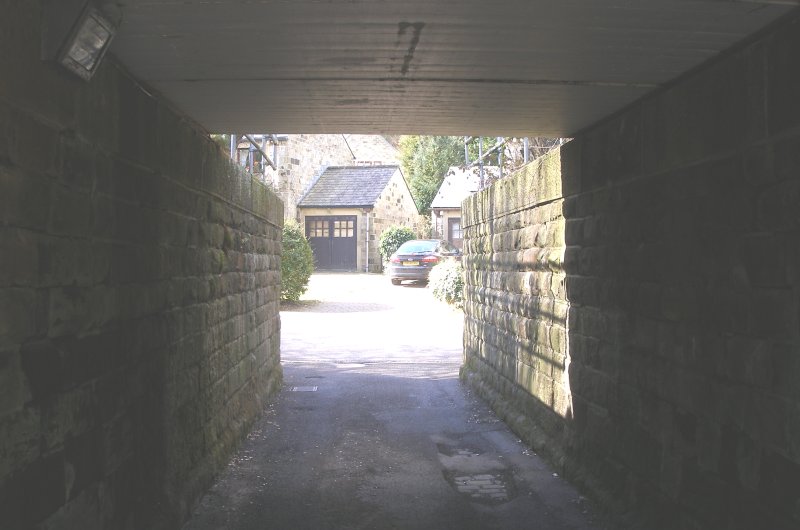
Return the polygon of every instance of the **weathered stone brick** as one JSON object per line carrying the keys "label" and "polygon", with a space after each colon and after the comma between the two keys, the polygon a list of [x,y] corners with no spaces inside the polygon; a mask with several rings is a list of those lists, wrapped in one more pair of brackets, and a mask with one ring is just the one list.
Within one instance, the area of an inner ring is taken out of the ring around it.
{"label": "weathered stone brick", "polygon": [[[646,172],[670,169],[737,146],[750,134],[754,127],[760,127],[758,116],[752,115],[753,109],[759,110],[759,90],[756,84],[761,82],[759,78],[748,77],[748,69],[753,68],[742,55],[732,55],[708,67],[705,75],[692,77],[661,96],[644,102],[644,168]],[[679,131],[692,131],[692,134],[683,134]]]}
{"label": "weathered stone brick", "polygon": [[0,507],[4,516],[4,520],[20,528],[31,527],[43,520],[58,509],[65,501],[65,474],[63,453],[56,453],[33,462],[9,478],[0,488]]}
{"label": "weathered stone brick", "polygon": [[791,231],[797,232],[800,228],[800,211],[797,207],[800,202],[800,179],[796,179],[779,183],[765,190],[758,199],[758,218],[760,228],[767,230],[780,232]]}
{"label": "weathered stone brick", "polygon": [[24,467],[40,457],[41,451],[40,443],[41,429],[41,418],[37,410],[29,405],[17,411],[0,416],[0,474],[5,477],[9,477],[17,470]]}
{"label": "weathered stone brick", "polygon": [[101,429],[96,429],[71,438],[66,441],[64,453],[66,482],[65,487],[67,500],[71,500],[76,498],[90,486],[101,479],[103,472],[102,459],[98,457],[98,453],[103,453],[103,439]]}
{"label": "weathered stone brick", "polygon": [[798,326],[798,298],[791,290],[775,289],[760,289],[753,291],[751,302],[751,315],[749,330],[754,337],[797,340],[800,330]]}
{"label": "weathered stone brick", "polygon": [[[800,458],[797,392],[792,382],[800,365],[796,353],[800,329],[800,299],[796,292],[800,245],[795,243],[799,220],[797,135],[790,130],[798,124],[793,96],[795,72],[786,65],[795,60],[796,20],[580,136],[562,149],[562,176],[578,175],[557,213],[538,201],[535,167],[467,202],[465,340],[465,377],[502,395],[501,410],[513,403],[556,441],[552,445],[575,447],[576,467],[629,493],[669,499],[665,512],[691,514],[671,519],[677,527],[749,527],[727,513],[725,491],[741,500],[742,521],[774,522],[780,528],[799,517],[789,501],[779,506],[765,499],[777,488],[773,482],[764,498],[752,498],[763,471],[764,442],[790,458],[789,472],[780,479],[791,485],[797,473],[791,468]],[[566,396],[552,363],[547,370],[534,359],[554,355],[552,319],[567,321],[574,428],[542,419],[541,409],[566,414],[567,406],[541,396]],[[542,286],[540,271],[553,270],[548,283],[565,274],[564,290]],[[547,255],[552,247],[564,247],[561,270],[552,269]],[[528,402],[506,384],[512,378],[532,396]],[[587,418],[592,410],[605,410],[604,419],[590,427]],[[604,449],[613,453],[616,465],[602,465]],[[708,502],[696,500],[709,488],[717,492]],[[643,494],[640,484],[654,484]],[[781,130],[780,139],[767,136]]]}
{"label": "weathered stone brick", "polygon": [[111,503],[106,491],[96,485],[85,490],[69,501],[51,516],[47,518],[42,527],[46,529],[63,528],[83,528],[87,530],[100,530],[107,524],[111,524],[118,528],[128,528],[123,524],[119,524],[115,521],[107,523],[110,519]]}
{"label": "weathered stone brick", "polygon": [[735,332],[748,328],[750,315],[752,308],[749,293],[744,291],[736,292],[720,285],[705,290],[700,298],[699,322],[715,332]]}
{"label": "weathered stone brick", "polygon": [[60,144],[60,161],[59,180],[71,189],[78,191],[91,191],[93,187],[96,167],[94,147],[75,139],[74,135],[62,134]]}
{"label": "weathered stone brick", "polygon": [[[691,459],[687,458],[684,461],[683,475],[684,479],[680,497],[680,501],[691,508],[697,515],[701,525],[714,527],[722,524],[725,517],[725,511],[728,505],[725,494],[726,488],[725,482],[712,472],[698,467]],[[701,500],[702,491],[713,492]]]}
{"label": "weathered stone brick", "polygon": [[49,406],[42,409],[42,432],[41,443],[44,451],[49,451],[62,446],[66,439],[80,435],[96,427],[98,411],[98,398],[91,383],[78,388],[58,393],[58,399],[53,400]]}
{"label": "weathered stone brick", "polygon": [[788,285],[788,273],[787,250],[790,246],[787,237],[772,235],[751,236],[743,240],[743,256],[748,278],[750,284],[756,287],[780,287]]}
{"label": "weathered stone brick", "polygon": [[765,451],[761,464],[758,494],[764,502],[778,512],[796,515],[797,503],[800,498],[800,466],[795,462],[774,451]]}
{"label": "weathered stone brick", "polygon": [[133,195],[127,198],[134,201],[140,205],[158,209],[164,208],[167,200],[164,196],[166,193],[163,175],[157,175],[150,171],[139,171],[133,186],[132,190]]}
{"label": "weathered stone brick", "polygon": [[146,211],[132,204],[117,202],[116,207],[115,231],[113,238],[127,244],[135,243],[144,245],[152,242],[147,237],[157,232],[154,226],[154,220],[148,216]]}
{"label": "weathered stone brick", "polygon": [[26,344],[20,351],[21,365],[24,370],[26,381],[30,388],[34,401],[40,404],[50,404],[55,399],[61,387],[60,380],[63,368],[62,356],[56,346],[49,339]]}
{"label": "weathered stone brick", "polygon": [[47,179],[32,175],[25,174],[0,166],[0,182],[3,192],[0,196],[0,218],[8,225],[39,230],[44,230],[47,225],[50,203],[51,182]]}
{"label": "weathered stone brick", "polygon": [[93,279],[92,267],[95,256],[92,250],[92,246],[89,241],[63,237],[48,237],[39,237],[38,254],[39,285],[43,286],[62,285],[89,285]]}
{"label": "weathered stone brick", "polygon": [[12,161],[19,167],[36,174],[53,175],[58,173],[58,151],[60,142],[58,130],[22,112],[17,112],[12,117],[11,133],[13,138],[11,157]]}
{"label": "weathered stone brick", "polygon": [[797,169],[800,165],[800,136],[795,135],[776,143],[774,149],[774,175],[777,180],[795,180],[800,178],[800,173]]}
{"label": "weathered stone brick", "polygon": [[[562,193],[564,197],[569,197],[582,191],[580,185],[582,177],[581,167],[582,161],[582,139],[573,139],[559,148],[562,177]],[[569,218],[569,214],[565,211],[564,216]]]}
{"label": "weathered stone brick", "polygon": [[49,328],[51,336],[55,336],[86,331],[90,327],[91,315],[91,289],[72,286],[68,287],[55,288],[50,290],[49,320]]}
{"label": "weathered stone brick", "polygon": [[648,317],[656,318],[661,315],[663,296],[663,289],[659,284],[651,283],[642,283],[638,285],[636,307],[635,309],[637,313]]}
{"label": "weathered stone brick", "polygon": [[39,260],[36,234],[27,230],[5,229],[0,228],[0,247],[4,251],[0,255],[0,286],[30,286],[36,283],[39,271]]}
{"label": "weathered stone brick", "polygon": [[12,136],[11,132],[12,112],[8,105],[0,102],[0,162],[6,162],[10,166],[10,159]]}
{"label": "weathered stone brick", "polygon": [[768,92],[769,126],[771,132],[778,132],[800,124],[800,107],[795,96],[800,90],[800,75],[794,67],[796,63],[796,51],[800,46],[800,22],[795,19],[789,21],[775,32],[771,39],[766,40],[767,50],[767,57],[766,62],[768,70],[767,87]]}
{"label": "weathered stone brick", "polygon": [[0,418],[9,416],[22,410],[24,403],[29,399],[29,390],[25,383],[25,378],[23,373],[18,349],[12,349],[0,350],[0,388],[5,389],[0,396]]}
{"label": "weathered stone brick", "polygon": [[664,287],[661,293],[661,301],[660,314],[667,319],[675,321],[695,321],[698,317],[700,307],[697,290],[690,285],[684,284],[682,285],[668,285]]}
{"label": "weathered stone brick", "polygon": [[1,288],[0,293],[0,345],[19,343],[34,335],[37,329],[36,294],[34,290],[25,288]]}
{"label": "weathered stone brick", "polygon": [[119,83],[119,105],[115,111],[118,120],[119,150],[121,155],[130,160],[135,160],[147,166],[154,167],[157,160],[157,152],[158,134],[152,133],[158,130],[157,109],[158,103],[152,96],[142,91],[132,83]]}
{"label": "weathered stone brick", "polygon": [[[159,504],[169,520],[180,520],[208,480],[208,469],[220,469],[263,403],[280,385],[278,303],[280,241],[284,210],[277,196],[236,169],[204,133],[147,93],[110,61],[103,65],[88,85],[59,74],[55,66],[38,60],[40,6],[30,3],[13,7],[0,34],[0,47],[18,46],[0,81],[0,322],[0,483],[0,523],[10,528],[91,526],[95,521],[109,528],[153,528],[152,507]],[[164,366],[181,373],[214,374],[179,383],[165,379]],[[194,222],[201,218],[215,229],[202,237]],[[154,492],[175,492],[166,502]],[[163,424],[163,418],[176,418],[175,424]]]}
{"label": "weathered stone brick", "polygon": [[642,166],[642,137],[641,133],[642,123],[641,109],[638,105],[634,105],[623,115],[617,116],[596,127],[582,137],[581,150],[582,165],[581,170],[581,189],[584,193],[602,186],[611,179],[624,178],[640,170]]}
{"label": "weathered stone brick", "polygon": [[774,158],[773,151],[770,146],[762,145],[758,145],[745,150],[742,156],[742,170],[745,178],[749,183],[757,185],[774,182],[778,178]]}

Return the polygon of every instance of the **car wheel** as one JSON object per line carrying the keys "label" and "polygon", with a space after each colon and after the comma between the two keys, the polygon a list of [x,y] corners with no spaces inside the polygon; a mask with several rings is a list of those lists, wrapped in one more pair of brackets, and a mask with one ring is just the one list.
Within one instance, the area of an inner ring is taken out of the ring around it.
{"label": "car wheel", "polygon": [[397,279],[391,279],[392,286],[393,285],[400,285],[402,281],[403,280]]}

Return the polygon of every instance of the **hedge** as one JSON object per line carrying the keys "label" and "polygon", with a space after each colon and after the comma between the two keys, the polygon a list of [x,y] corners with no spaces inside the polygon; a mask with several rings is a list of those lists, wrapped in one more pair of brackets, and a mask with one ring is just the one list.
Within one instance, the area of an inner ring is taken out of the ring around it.
{"label": "hedge", "polygon": [[314,259],[311,247],[300,226],[295,221],[287,221],[284,226],[282,238],[281,281],[281,300],[288,301],[297,301],[307,290],[310,277],[314,269]]}

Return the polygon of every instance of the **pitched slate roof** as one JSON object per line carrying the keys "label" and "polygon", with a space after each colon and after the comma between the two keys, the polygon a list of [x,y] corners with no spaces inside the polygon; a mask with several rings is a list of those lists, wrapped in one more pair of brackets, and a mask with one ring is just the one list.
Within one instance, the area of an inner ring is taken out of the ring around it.
{"label": "pitched slate roof", "polygon": [[383,166],[343,166],[328,167],[298,204],[298,207],[372,207],[388,184],[394,173],[399,170],[399,166],[393,165]]}

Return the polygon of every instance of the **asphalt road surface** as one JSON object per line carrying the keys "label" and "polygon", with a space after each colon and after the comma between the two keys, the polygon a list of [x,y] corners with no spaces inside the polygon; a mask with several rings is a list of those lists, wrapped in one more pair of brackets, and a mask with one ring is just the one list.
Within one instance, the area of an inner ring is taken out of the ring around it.
{"label": "asphalt road surface", "polygon": [[348,529],[497,529],[586,530],[603,528],[588,502],[515,437],[497,417],[456,378],[462,361],[462,314],[436,301],[425,286],[392,286],[384,276],[359,274],[319,274],[314,276],[303,302],[282,309],[282,359],[285,382],[281,393],[265,412],[227,468],[196,509],[185,530]]}

